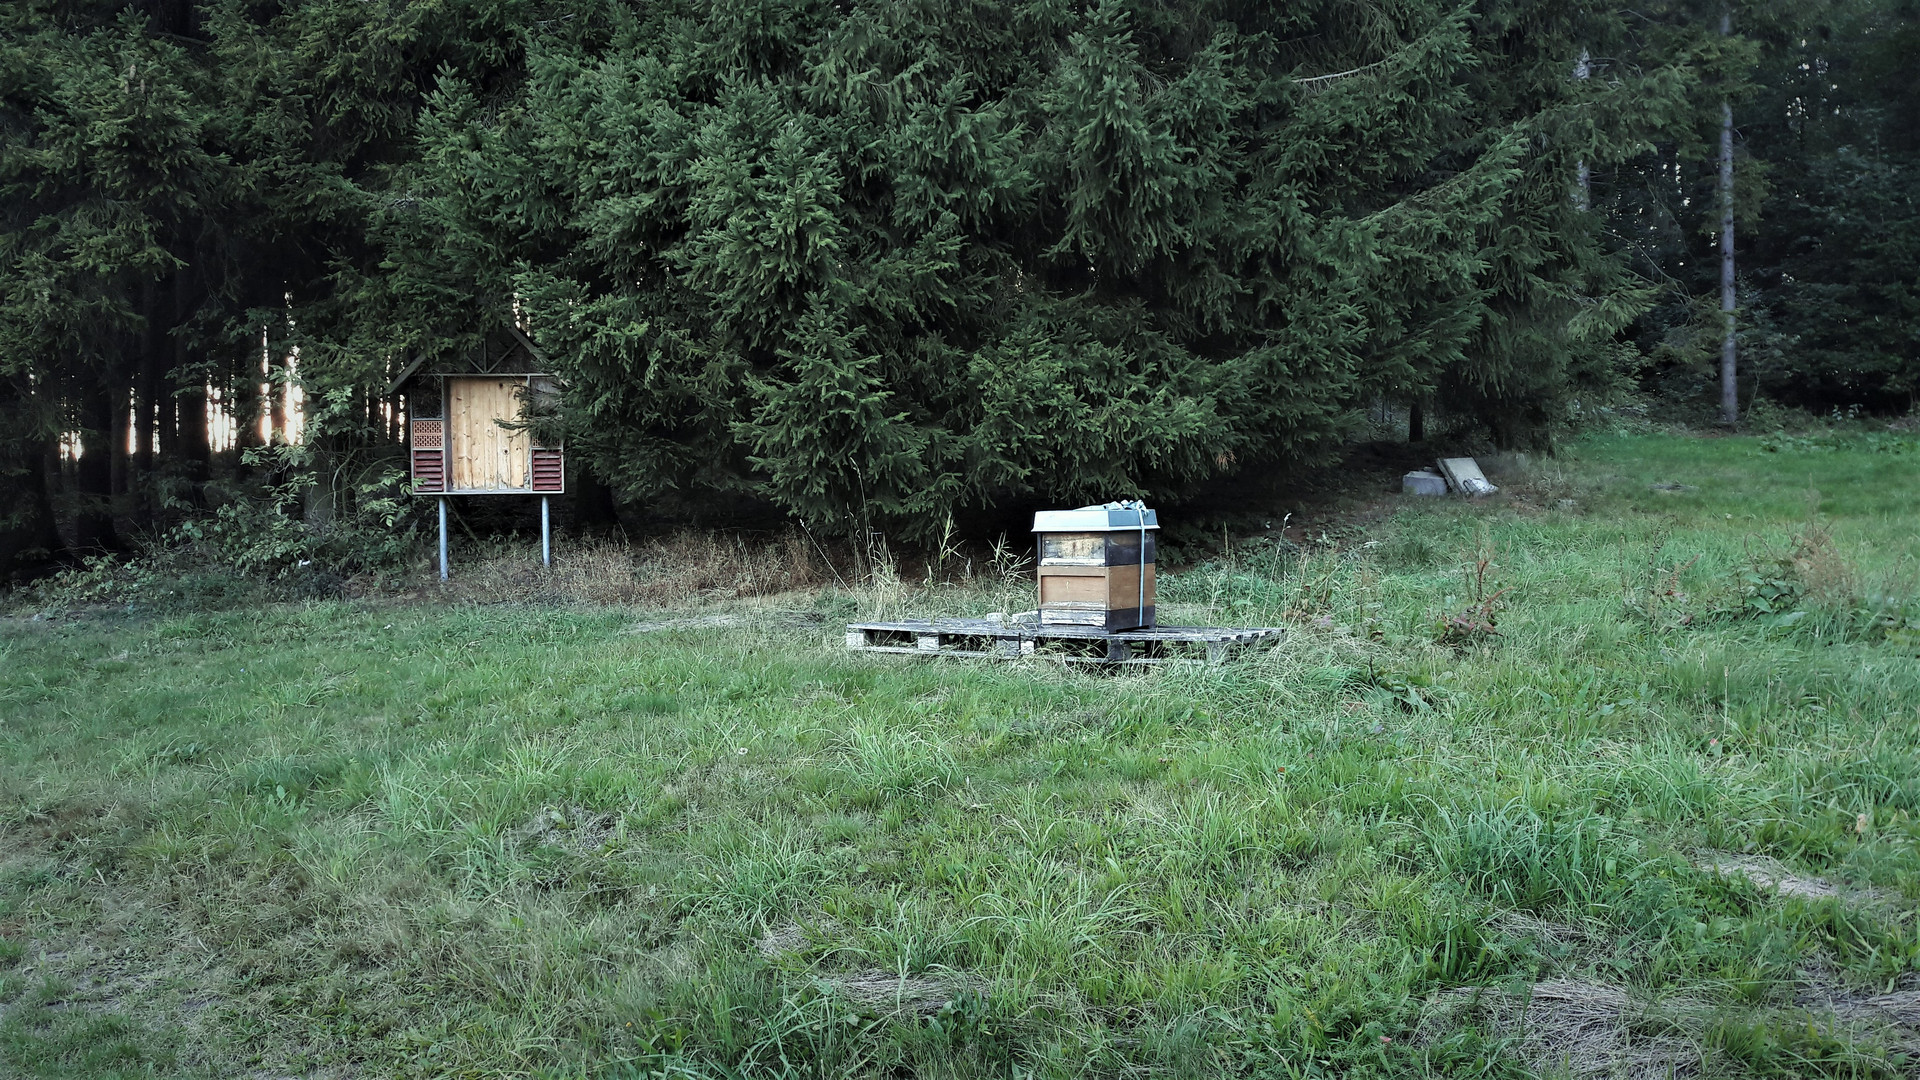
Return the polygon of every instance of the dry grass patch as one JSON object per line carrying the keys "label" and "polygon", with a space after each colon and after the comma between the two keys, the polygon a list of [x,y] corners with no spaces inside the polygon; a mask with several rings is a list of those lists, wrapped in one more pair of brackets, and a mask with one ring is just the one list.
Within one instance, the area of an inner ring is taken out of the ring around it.
{"label": "dry grass patch", "polygon": [[831,584],[840,579],[827,552],[800,530],[791,529],[770,538],[734,534],[682,531],[634,545],[598,540],[557,545],[552,567],[542,566],[535,551],[518,546],[502,548],[465,563],[456,562],[451,580],[442,587],[452,596],[472,602],[669,605],[770,595]]}
{"label": "dry grass patch", "polygon": [[1774,859],[1758,856],[1713,853],[1701,860],[1702,868],[1720,876],[1743,878],[1759,889],[1786,898],[1814,901],[1833,899],[1859,904],[1886,904],[1895,899],[1879,890],[1844,888],[1824,879],[1796,874]]}
{"label": "dry grass patch", "polygon": [[1700,1074],[1706,1058],[1702,1037],[1711,1014],[1707,1006],[1687,998],[1669,998],[1657,1002],[1609,985],[1570,979],[1541,981],[1519,992],[1490,988],[1451,990],[1435,996],[1420,1027],[1427,1038],[1471,1020],[1483,1023],[1500,1036],[1513,1040],[1514,1047],[1537,1073],[1561,1072],[1576,1078],[1624,1078],[1628,1080],[1663,1080]]}
{"label": "dry grass patch", "polygon": [[977,989],[973,981],[956,973],[909,975],[871,969],[847,974],[818,976],[817,981],[826,990],[844,998],[861,1009],[876,1012],[928,1016],[935,1015],[967,991]]}

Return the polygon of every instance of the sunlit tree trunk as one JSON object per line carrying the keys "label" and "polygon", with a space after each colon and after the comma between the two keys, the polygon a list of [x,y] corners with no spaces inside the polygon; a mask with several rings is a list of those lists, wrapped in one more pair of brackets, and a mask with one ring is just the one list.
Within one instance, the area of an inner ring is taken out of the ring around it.
{"label": "sunlit tree trunk", "polygon": [[82,451],[73,471],[77,500],[74,545],[81,552],[114,551],[121,547],[113,519],[113,437],[116,426],[115,396],[109,387],[89,379],[80,396],[78,414]]}

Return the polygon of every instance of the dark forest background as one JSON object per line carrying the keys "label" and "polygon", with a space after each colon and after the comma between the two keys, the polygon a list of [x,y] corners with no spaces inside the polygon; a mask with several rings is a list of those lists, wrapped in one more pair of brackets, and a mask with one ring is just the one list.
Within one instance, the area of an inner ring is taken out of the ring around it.
{"label": "dark forest background", "polygon": [[1408,417],[1410,437],[1538,448],[1604,406],[1637,396],[1714,416],[1721,345],[1718,160],[1723,105],[1733,112],[1741,404],[1894,414],[1913,406],[1920,352],[1920,9],[1914,0],[1617,6],[1524,0],[1253,3],[488,0],[128,3],[19,1],[0,9],[0,581],[171,536],[222,537],[262,565],[330,552],[345,571],[406,517],[394,377],[414,361],[452,359],[511,323],[535,340],[563,379],[573,519],[761,505],[828,535],[880,530],[912,543],[1016,507],[1138,495],[1169,503],[1226,480],[1279,475],[1328,459],[1369,413]]}

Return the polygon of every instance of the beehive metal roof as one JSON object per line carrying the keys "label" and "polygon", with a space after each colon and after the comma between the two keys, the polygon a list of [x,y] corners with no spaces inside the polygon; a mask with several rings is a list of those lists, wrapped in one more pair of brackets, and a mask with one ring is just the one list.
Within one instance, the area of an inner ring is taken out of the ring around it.
{"label": "beehive metal roof", "polygon": [[1123,531],[1158,530],[1157,512],[1137,502],[1118,502],[1069,510],[1040,511],[1035,514],[1033,531],[1037,533]]}

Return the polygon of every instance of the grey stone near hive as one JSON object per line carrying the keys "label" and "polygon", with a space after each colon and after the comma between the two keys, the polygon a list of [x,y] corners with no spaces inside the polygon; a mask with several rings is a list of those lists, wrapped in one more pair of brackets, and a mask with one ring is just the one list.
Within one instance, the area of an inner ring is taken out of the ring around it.
{"label": "grey stone near hive", "polygon": [[1444,477],[1430,470],[1417,470],[1404,474],[1402,487],[1403,493],[1418,496],[1443,496],[1447,493],[1448,485]]}

